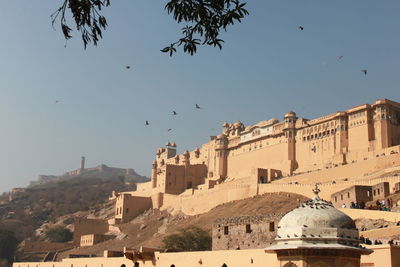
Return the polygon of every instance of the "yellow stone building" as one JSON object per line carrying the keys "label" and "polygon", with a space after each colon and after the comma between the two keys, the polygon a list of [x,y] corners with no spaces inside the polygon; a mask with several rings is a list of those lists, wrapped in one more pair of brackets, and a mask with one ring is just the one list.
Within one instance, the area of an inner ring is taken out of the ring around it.
{"label": "yellow stone building", "polygon": [[[165,147],[158,148],[152,167],[151,182],[139,184],[136,192],[125,192],[115,196],[117,200],[115,220],[111,223],[127,221],[144,210],[150,208],[165,208],[170,207],[191,214],[204,212],[217,205],[228,201],[246,198],[261,193],[282,191],[307,194],[315,183],[326,182],[318,179],[338,179],[346,175],[350,176],[363,175],[368,171],[372,172],[394,166],[400,165],[400,103],[385,99],[381,99],[372,104],[365,104],[311,120],[299,117],[292,111],[285,113],[282,121],[273,118],[247,127],[240,122],[223,124],[223,129],[220,135],[211,137],[209,141],[198,148],[178,154],[176,144],[168,142]],[[330,199],[330,194],[353,185],[354,184],[337,183],[330,188],[333,190],[323,190],[325,199]],[[301,178],[309,176],[307,188],[303,187],[290,186],[282,190],[282,183],[303,184]],[[395,178],[392,182],[400,182]],[[319,176],[314,174],[320,172]]]}

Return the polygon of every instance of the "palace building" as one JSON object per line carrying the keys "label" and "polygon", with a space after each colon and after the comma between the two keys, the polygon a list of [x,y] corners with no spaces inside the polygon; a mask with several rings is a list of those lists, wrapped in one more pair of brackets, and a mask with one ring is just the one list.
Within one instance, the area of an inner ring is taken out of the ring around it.
{"label": "palace building", "polygon": [[126,221],[148,208],[158,208],[169,203],[182,203],[173,197],[187,195],[206,191],[233,181],[249,187],[246,197],[258,194],[262,184],[268,184],[281,178],[334,168],[357,162],[369,160],[372,171],[389,163],[371,161],[380,156],[400,153],[400,103],[385,99],[381,99],[372,104],[364,104],[311,120],[300,117],[293,111],[286,112],[281,122],[274,118],[247,126],[240,122],[223,124],[222,132],[217,136],[212,136],[208,142],[193,150],[177,154],[177,144],[168,142],[165,147],[158,148],[152,167],[151,182],[139,184],[136,192],[126,192],[114,196],[117,200],[115,222]]}

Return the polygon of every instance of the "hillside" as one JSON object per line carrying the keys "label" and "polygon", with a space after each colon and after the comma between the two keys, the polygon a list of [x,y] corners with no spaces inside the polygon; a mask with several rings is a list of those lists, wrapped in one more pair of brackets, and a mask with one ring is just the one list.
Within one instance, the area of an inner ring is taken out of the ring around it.
{"label": "hillside", "polygon": [[176,232],[180,229],[192,225],[197,226],[211,233],[211,227],[214,220],[218,218],[239,216],[244,215],[255,215],[275,213],[285,213],[291,210],[307,199],[303,196],[294,194],[280,193],[275,193],[271,194],[266,194],[242,200],[230,202],[223,205],[218,206],[206,213],[194,216],[188,216],[183,214],[171,215],[166,211],[150,210],[139,216],[130,222],[125,224],[119,225],[122,233],[115,239],[104,242],[91,247],[84,247],[78,248],[59,254],[58,260],[66,257],[70,254],[89,254],[102,255],[104,250],[121,250],[125,247],[135,248],[140,246],[157,247],[162,247],[162,240],[165,236]]}
{"label": "hillside", "polygon": [[3,200],[0,206],[0,228],[7,229],[14,231],[19,240],[29,237],[34,237],[33,233],[35,229],[44,223],[54,220],[59,217],[64,215],[87,210],[99,203],[103,203],[111,194],[112,190],[123,191],[131,191],[136,190],[136,183],[126,182],[124,177],[120,177],[104,179],[93,177],[89,178],[83,177],[72,177],[62,181],[50,181],[43,184],[27,188],[17,194],[14,195],[12,201],[7,201]]}

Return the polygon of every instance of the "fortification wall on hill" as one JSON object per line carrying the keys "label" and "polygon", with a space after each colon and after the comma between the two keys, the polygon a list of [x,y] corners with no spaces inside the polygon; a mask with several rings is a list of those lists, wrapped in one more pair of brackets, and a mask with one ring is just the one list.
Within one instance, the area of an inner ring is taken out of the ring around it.
{"label": "fortification wall on hill", "polygon": [[365,160],[355,162],[340,166],[327,169],[323,169],[307,173],[304,173],[280,179],[273,182],[274,183],[282,184],[291,182],[308,183],[312,183],[332,181],[336,181],[341,180],[347,178],[357,179],[368,178],[373,178],[375,173],[376,174],[383,170],[392,168],[393,167],[400,166],[400,154],[385,154],[385,156],[376,157]]}
{"label": "fortification wall on hill", "polygon": [[[400,176],[390,176],[386,177],[371,179],[363,179],[348,181],[338,182],[335,184],[328,182],[322,183],[318,185],[321,190],[320,196],[326,200],[330,200],[330,196],[334,193],[342,190],[354,185],[369,185],[371,186],[383,182],[389,182],[391,192],[393,192],[394,184],[400,181]],[[285,192],[301,194],[311,198],[313,195],[312,190],[315,186],[314,182],[307,184],[272,184],[260,185],[259,192],[261,194],[265,193],[280,192]]]}
{"label": "fortification wall on hill", "polygon": [[168,209],[172,208],[176,211],[181,211],[189,215],[194,215],[206,212],[219,205],[232,201],[244,199],[253,196],[257,195],[257,189],[256,185],[252,185],[243,183],[243,184],[232,182],[232,184],[228,183],[220,184],[209,190],[188,190],[181,195],[177,195],[165,194],[162,209]]}
{"label": "fortification wall on hill", "polygon": [[66,248],[70,248],[74,246],[72,243],[66,243],[68,242],[63,243],[57,242],[52,242],[34,241],[26,240],[21,244],[22,250],[23,248],[24,253],[33,252],[53,252]]}
{"label": "fortification wall on hill", "polygon": [[366,160],[336,167],[293,176],[273,181],[272,183],[263,184],[257,183],[257,177],[249,176],[241,179],[227,178],[223,183],[214,185],[214,188],[198,190],[190,189],[179,195],[164,194],[162,209],[172,209],[176,211],[181,211],[190,215],[194,215],[206,212],[218,205],[231,201],[244,199],[258,194],[282,192],[301,194],[309,197],[313,196],[312,190],[317,182],[321,189],[320,196],[325,199],[330,200],[331,194],[347,188],[354,185],[366,185],[370,186],[384,182],[389,182],[391,192],[393,192],[396,183],[400,181],[400,176],[375,177],[382,174],[379,172],[383,170],[395,170],[400,168],[400,154],[389,154],[384,156],[376,157]]}
{"label": "fortification wall on hill", "polygon": [[384,219],[385,221],[396,222],[400,221],[400,213],[394,212],[375,210],[369,210],[357,209],[343,208],[338,209],[343,212],[352,218],[353,220],[361,218],[366,218],[376,220]]}
{"label": "fortification wall on hill", "polygon": [[[229,182],[218,185],[211,189],[207,190],[187,190],[183,195],[177,195],[165,194],[162,209],[165,210],[172,209],[176,212],[181,211],[189,215],[195,215],[207,212],[217,206],[228,202],[248,198],[260,194],[282,192],[301,194],[311,198],[313,195],[312,189],[315,187],[315,183],[301,184],[282,184],[274,183],[253,185],[244,183]],[[321,191],[320,196],[325,199],[330,200],[331,194],[354,185],[373,185],[384,182],[389,182],[391,192],[393,192],[395,183],[400,182],[400,176],[389,176],[387,177],[375,178],[371,179],[367,178],[357,179],[346,181],[339,181],[334,184],[331,182],[324,182],[319,185]]]}

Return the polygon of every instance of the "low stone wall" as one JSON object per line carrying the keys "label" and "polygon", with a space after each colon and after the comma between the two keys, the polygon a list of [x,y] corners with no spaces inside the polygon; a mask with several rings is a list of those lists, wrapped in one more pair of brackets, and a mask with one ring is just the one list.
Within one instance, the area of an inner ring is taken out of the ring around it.
{"label": "low stone wall", "polygon": [[[280,266],[275,253],[267,253],[262,249],[248,250],[231,250],[211,251],[193,252],[165,253],[155,252],[154,260],[143,261],[139,260],[136,266],[143,267],[220,267],[224,266],[229,267],[249,266],[253,267]],[[97,258],[85,258],[65,259],[61,262],[15,262],[12,267],[125,267],[135,266],[132,261],[123,257],[114,257],[112,258],[101,257]],[[361,255],[361,262],[362,266],[386,267],[396,267],[400,266],[400,247],[391,245],[372,245],[374,246],[366,246],[374,251],[371,255]]]}
{"label": "low stone wall", "polygon": [[343,212],[349,216],[354,220],[360,218],[365,218],[377,220],[381,219],[392,222],[396,222],[400,221],[400,213],[394,212],[375,210],[355,209],[343,208],[345,209],[341,208],[337,210],[339,210]]}
{"label": "low stone wall", "polygon": [[256,185],[253,186],[248,184],[228,183],[224,183],[214,187],[214,188],[204,191],[205,190],[196,190],[192,191],[192,194],[173,195],[167,194],[164,195],[164,203],[161,209],[163,210],[172,208],[176,211],[178,210],[190,215],[194,215],[207,212],[217,206],[231,201],[244,199],[256,195],[257,193]]}
{"label": "low stone wall", "polygon": [[51,242],[33,241],[25,240],[21,245],[24,252],[54,252],[65,248],[69,248],[74,247],[74,244],[66,242],[65,243]]}
{"label": "low stone wall", "polygon": [[272,244],[276,236],[276,232],[278,224],[283,215],[283,214],[273,214],[269,215],[249,216],[244,216],[225,218],[220,218],[214,221],[212,228],[212,250],[221,250],[244,249],[255,249],[264,248]]}
{"label": "low stone wall", "polygon": [[[357,185],[366,185],[371,186],[380,183],[385,182],[389,182],[390,191],[393,192],[395,187],[395,183],[400,182],[400,176],[390,176],[386,177],[370,179],[366,178],[358,179],[353,179],[349,181],[339,181],[335,183],[329,182],[325,182],[319,183],[319,187],[321,190],[320,195],[323,199],[330,200],[332,194],[345,189],[352,186]],[[301,194],[311,198],[313,195],[312,189],[316,186],[312,183],[302,184],[293,184],[272,183],[270,184],[259,184],[259,194],[267,193],[280,192],[285,192]]]}

